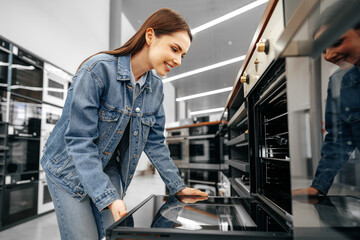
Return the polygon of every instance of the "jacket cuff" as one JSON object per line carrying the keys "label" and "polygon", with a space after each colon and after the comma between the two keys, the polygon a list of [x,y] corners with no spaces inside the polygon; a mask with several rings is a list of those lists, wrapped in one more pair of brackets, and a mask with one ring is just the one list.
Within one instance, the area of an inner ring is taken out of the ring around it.
{"label": "jacket cuff", "polygon": [[175,194],[186,187],[186,186],[182,180],[180,180],[182,179],[178,180],[174,182],[168,184],[167,187],[171,195],[174,195]]}
{"label": "jacket cuff", "polygon": [[105,209],[113,202],[118,199],[120,199],[120,197],[116,190],[117,189],[110,189],[106,191],[101,195],[94,199],[93,200],[94,203],[98,210],[101,211]]}
{"label": "jacket cuff", "polygon": [[312,187],[318,190],[321,194],[326,195],[327,195],[328,192],[330,187],[331,187],[331,184],[321,181],[314,179],[310,187]]}

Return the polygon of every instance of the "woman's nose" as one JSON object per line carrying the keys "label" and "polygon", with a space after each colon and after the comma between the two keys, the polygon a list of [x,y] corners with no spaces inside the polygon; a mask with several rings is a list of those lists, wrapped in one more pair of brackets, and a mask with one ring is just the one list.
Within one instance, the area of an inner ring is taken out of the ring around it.
{"label": "woman's nose", "polygon": [[181,64],[181,56],[180,55],[176,57],[173,61],[174,62],[176,66],[180,66]]}
{"label": "woman's nose", "polygon": [[326,49],[323,53],[323,58],[327,61],[331,62],[331,60],[335,58],[337,55],[337,53],[333,51],[329,50],[331,49]]}

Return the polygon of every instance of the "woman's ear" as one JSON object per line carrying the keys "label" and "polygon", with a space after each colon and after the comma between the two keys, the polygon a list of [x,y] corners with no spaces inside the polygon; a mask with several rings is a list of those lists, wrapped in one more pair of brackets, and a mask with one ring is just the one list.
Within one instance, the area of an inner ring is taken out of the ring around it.
{"label": "woman's ear", "polygon": [[154,30],[153,28],[148,28],[146,31],[145,35],[146,41],[146,42],[149,46],[151,44],[153,40],[155,35]]}

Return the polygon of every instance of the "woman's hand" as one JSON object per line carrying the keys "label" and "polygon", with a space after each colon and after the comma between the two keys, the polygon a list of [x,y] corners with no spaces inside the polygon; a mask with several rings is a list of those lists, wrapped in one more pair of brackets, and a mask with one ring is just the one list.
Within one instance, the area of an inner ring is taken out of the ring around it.
{"label": "woman's hand", "polygon": [[108,206],[112,213],[114,218],[115,222],[117,221],[127,213],[126,206],[123,200],[117,199]]}
{"label": "woman's hand", "polygon": [[303,188],[294,190],[291,192],[292,196],[317,196],[321,193],[318,190],[312,187],[307,187],[309,188]]}
{"label": "woman's hand", "polygon": [[197,189],[186,187],[185,188],[181,190],[176,194],[179,195],[183,195],[200,196],[208,196],[208,193],[202,191]]}
{"label": "woman's hand", "polygon": [[[197,189],[186,187],[177,193],[177,195],[183,196],[179,199],[184,203],[194,203],[200,201],[206,200],[208,197],[208,193],[202,191]],[[187,197],[188,196],[190,197]]]}

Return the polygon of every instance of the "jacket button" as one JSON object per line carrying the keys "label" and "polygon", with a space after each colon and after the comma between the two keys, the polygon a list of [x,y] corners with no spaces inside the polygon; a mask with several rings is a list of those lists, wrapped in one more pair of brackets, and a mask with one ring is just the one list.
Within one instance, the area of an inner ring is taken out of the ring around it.
{"label": "jacket button", "polygon": [[135,154],[132,156],[135,158],[138,156]]}
{"label": "jacket button", "polygon": [[139,135],[138,134],[138,132],[136,131],[132,134],[135,136]]}
{"label": "jacket button", "polygon": [[131,109],[132,108],[126,107],[126,108],[129,112]]}
{"label": "jacket button", "polygon": [[130,175],[129,178],[131,179],[133,176],[134,175]]}
{"label": "jacket button", "polygon": [[138,106],[135,110],[136,112],[140,112],[140,108]]}

